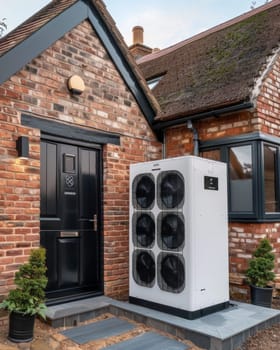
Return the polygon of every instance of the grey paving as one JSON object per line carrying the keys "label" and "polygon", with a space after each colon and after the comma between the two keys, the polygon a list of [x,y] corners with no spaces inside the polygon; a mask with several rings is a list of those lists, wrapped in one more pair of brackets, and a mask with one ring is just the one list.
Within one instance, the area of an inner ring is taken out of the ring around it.
{"label": "grey paving", "polygon": [[147,332],[130,339],[105,348],[105,350],[142,350],[146,349],[151,350],[184,350],[189,349],[189,346],[180,342],[161,335],[157,333],[151,332]]}
{"label": "grey paving", "polygon": [[194,331],[214,337],[225,339],[244,330],[257,326],[261,322],[267,321],[271,318],[278,316],[280,322],[280,310],[278,310],[256,306],[251,304],[236,302],[231,302],[230,307],[212,314],[193,320],[189,320],[150,309],[135,305],[134,305],[113,300],[112,305],[122,308],[128,311],[141,314],[153,319]]}
{"label": "grey paving", "polygon": [[84,344],[90,341],[106,338],[113,336],[119,335],[123,333],[131,330],[135,327],[133,324],[121,319],[115,318],[109,318],[104,320],[98,321],[85,325],[79,327],[75,327],[61,332],[61,333],[72,340],[78,344]]}
{"label": "grey paving", "polygon": [[280,310],[271,309],[233,301],[229,308],[203,317],[195,320],[189,320],[125,302],[117,301],[107,297],[98,297],[55,306],[49,307],[47,311],[47,318],[49,323],[56,327],[60,327],[64,325],[73,326],[87,319],[91,319],[97,315],[108,311],[118,317],[124,317],[144,324],[179,337],[183,339],[188,339],[198,346],[208,350],[235,350],[239,346],[250,336],[254,334],[259,330],[280,322]]}
{"label": "grey paving", "polygon": [[208,350],[234,350],[240,346],[248,337],[254,334],[259,330],[280,322],[280,310],[271,309],[245,303],[233,302],[229,308],[200,318],[195,320],[189,320],[167,314],[154,310],[113,300],[112,305],[115,305],[118,311],[117,315],[124,315],[132,318],[137,321],[143,320],[147,324],[155,328],[167,331],[184,339],[190,340],[198,346]]}

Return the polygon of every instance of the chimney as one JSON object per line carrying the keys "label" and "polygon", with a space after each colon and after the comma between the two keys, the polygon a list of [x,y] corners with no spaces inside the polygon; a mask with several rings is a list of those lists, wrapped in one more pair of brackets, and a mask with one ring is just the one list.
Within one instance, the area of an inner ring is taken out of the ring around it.
{"label": "chimney", "polygon": [[143,35],[144,31],[143,27],[139,26],[134,26],[132,30],[133,34],[133,45],[138,44],[143,45]]}
{"label": "chimney", "polygon": [[140,58],[153,52],[152,48],[148,47],[149,46],[144,45],[144,30],[142,26],[135,26],[132,28],[133,38],[133,43],[129,48],[130,53],[133,55],[136,60],[139,58]]}

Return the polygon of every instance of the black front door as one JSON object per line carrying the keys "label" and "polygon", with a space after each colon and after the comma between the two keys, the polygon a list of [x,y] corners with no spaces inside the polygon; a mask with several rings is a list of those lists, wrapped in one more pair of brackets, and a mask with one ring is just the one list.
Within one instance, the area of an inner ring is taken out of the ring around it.
{"label": "black front door", "polygon": [[103,286],[101,271],[102,252],[99,221],[100,217],[100,150],[49,140],[42,140],[41,145],[41,245],[45,247],[47,252],[48,285],[46,290],[46,294],[49,301],[53,301],[62,298],[72,299],[95,294],[101,294]]}

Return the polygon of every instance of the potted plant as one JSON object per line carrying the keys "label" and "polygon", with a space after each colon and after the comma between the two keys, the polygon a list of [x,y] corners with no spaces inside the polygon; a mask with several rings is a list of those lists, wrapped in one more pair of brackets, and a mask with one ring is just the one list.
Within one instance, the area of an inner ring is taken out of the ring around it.
{"label": "potted plant", "polygon": [[44,248],[39,248],[31,251],[28,263],[21,265],[15,276],[15,282],[16,288],[10,291],[7,297],[0,305],[0,307],[9,311],[9,332],[8,339],[14,342],[27,342],[33,339],[35,316],[38,315],[45,318],[45,312],[46,308],[45,301],[45,290],[47,283],[45,259],[46,261],[46,253]]}
{"label": "potted plant", "polygon": [[272,247],[268,239],[264,237],[260,242],[258,246],[253,254],[253,258],[249,261],[249,267],[246,272],[246,279],[250,286],[251,294],[251,303],[257,305],[268,307],[271,307],[272,296],[273,288],[269,284],[274,280],[275,276],[274,271],[273,273],[275,255],[272,252]]}

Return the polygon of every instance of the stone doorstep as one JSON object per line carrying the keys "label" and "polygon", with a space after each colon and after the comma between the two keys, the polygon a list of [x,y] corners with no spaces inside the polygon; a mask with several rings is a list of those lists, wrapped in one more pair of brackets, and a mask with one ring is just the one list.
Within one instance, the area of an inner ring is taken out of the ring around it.
{"label": "stone doorstep", "polygon": [[203,317],[195,320],[189,320],[125,302],[118,301],[102,296],[49,307],[47,311],[47,320],[50,325],[54,327],[73,326],[107,312],[120,317],[122,316],[135,321],[178,337],[192,341],[197,346],[210,350],[234,350],[239,346],[250,336],[254,334],[259,330],[271,326],[272,324],[280,322],[280,310],[271,309],[243,303],[236,302],[232,302],[229,308]]}
{"label": "stone doorstep", "polygon": [[46,320],[48,324],[55,328],[64,327],[71,327],[76,326],[85,321],[92,319],[101,315],[102,314],[109,312],[110,303],[109,298],[101,297],[94,298],[84,299],[83,300],[66,303],[48,307],[46,314]]}

